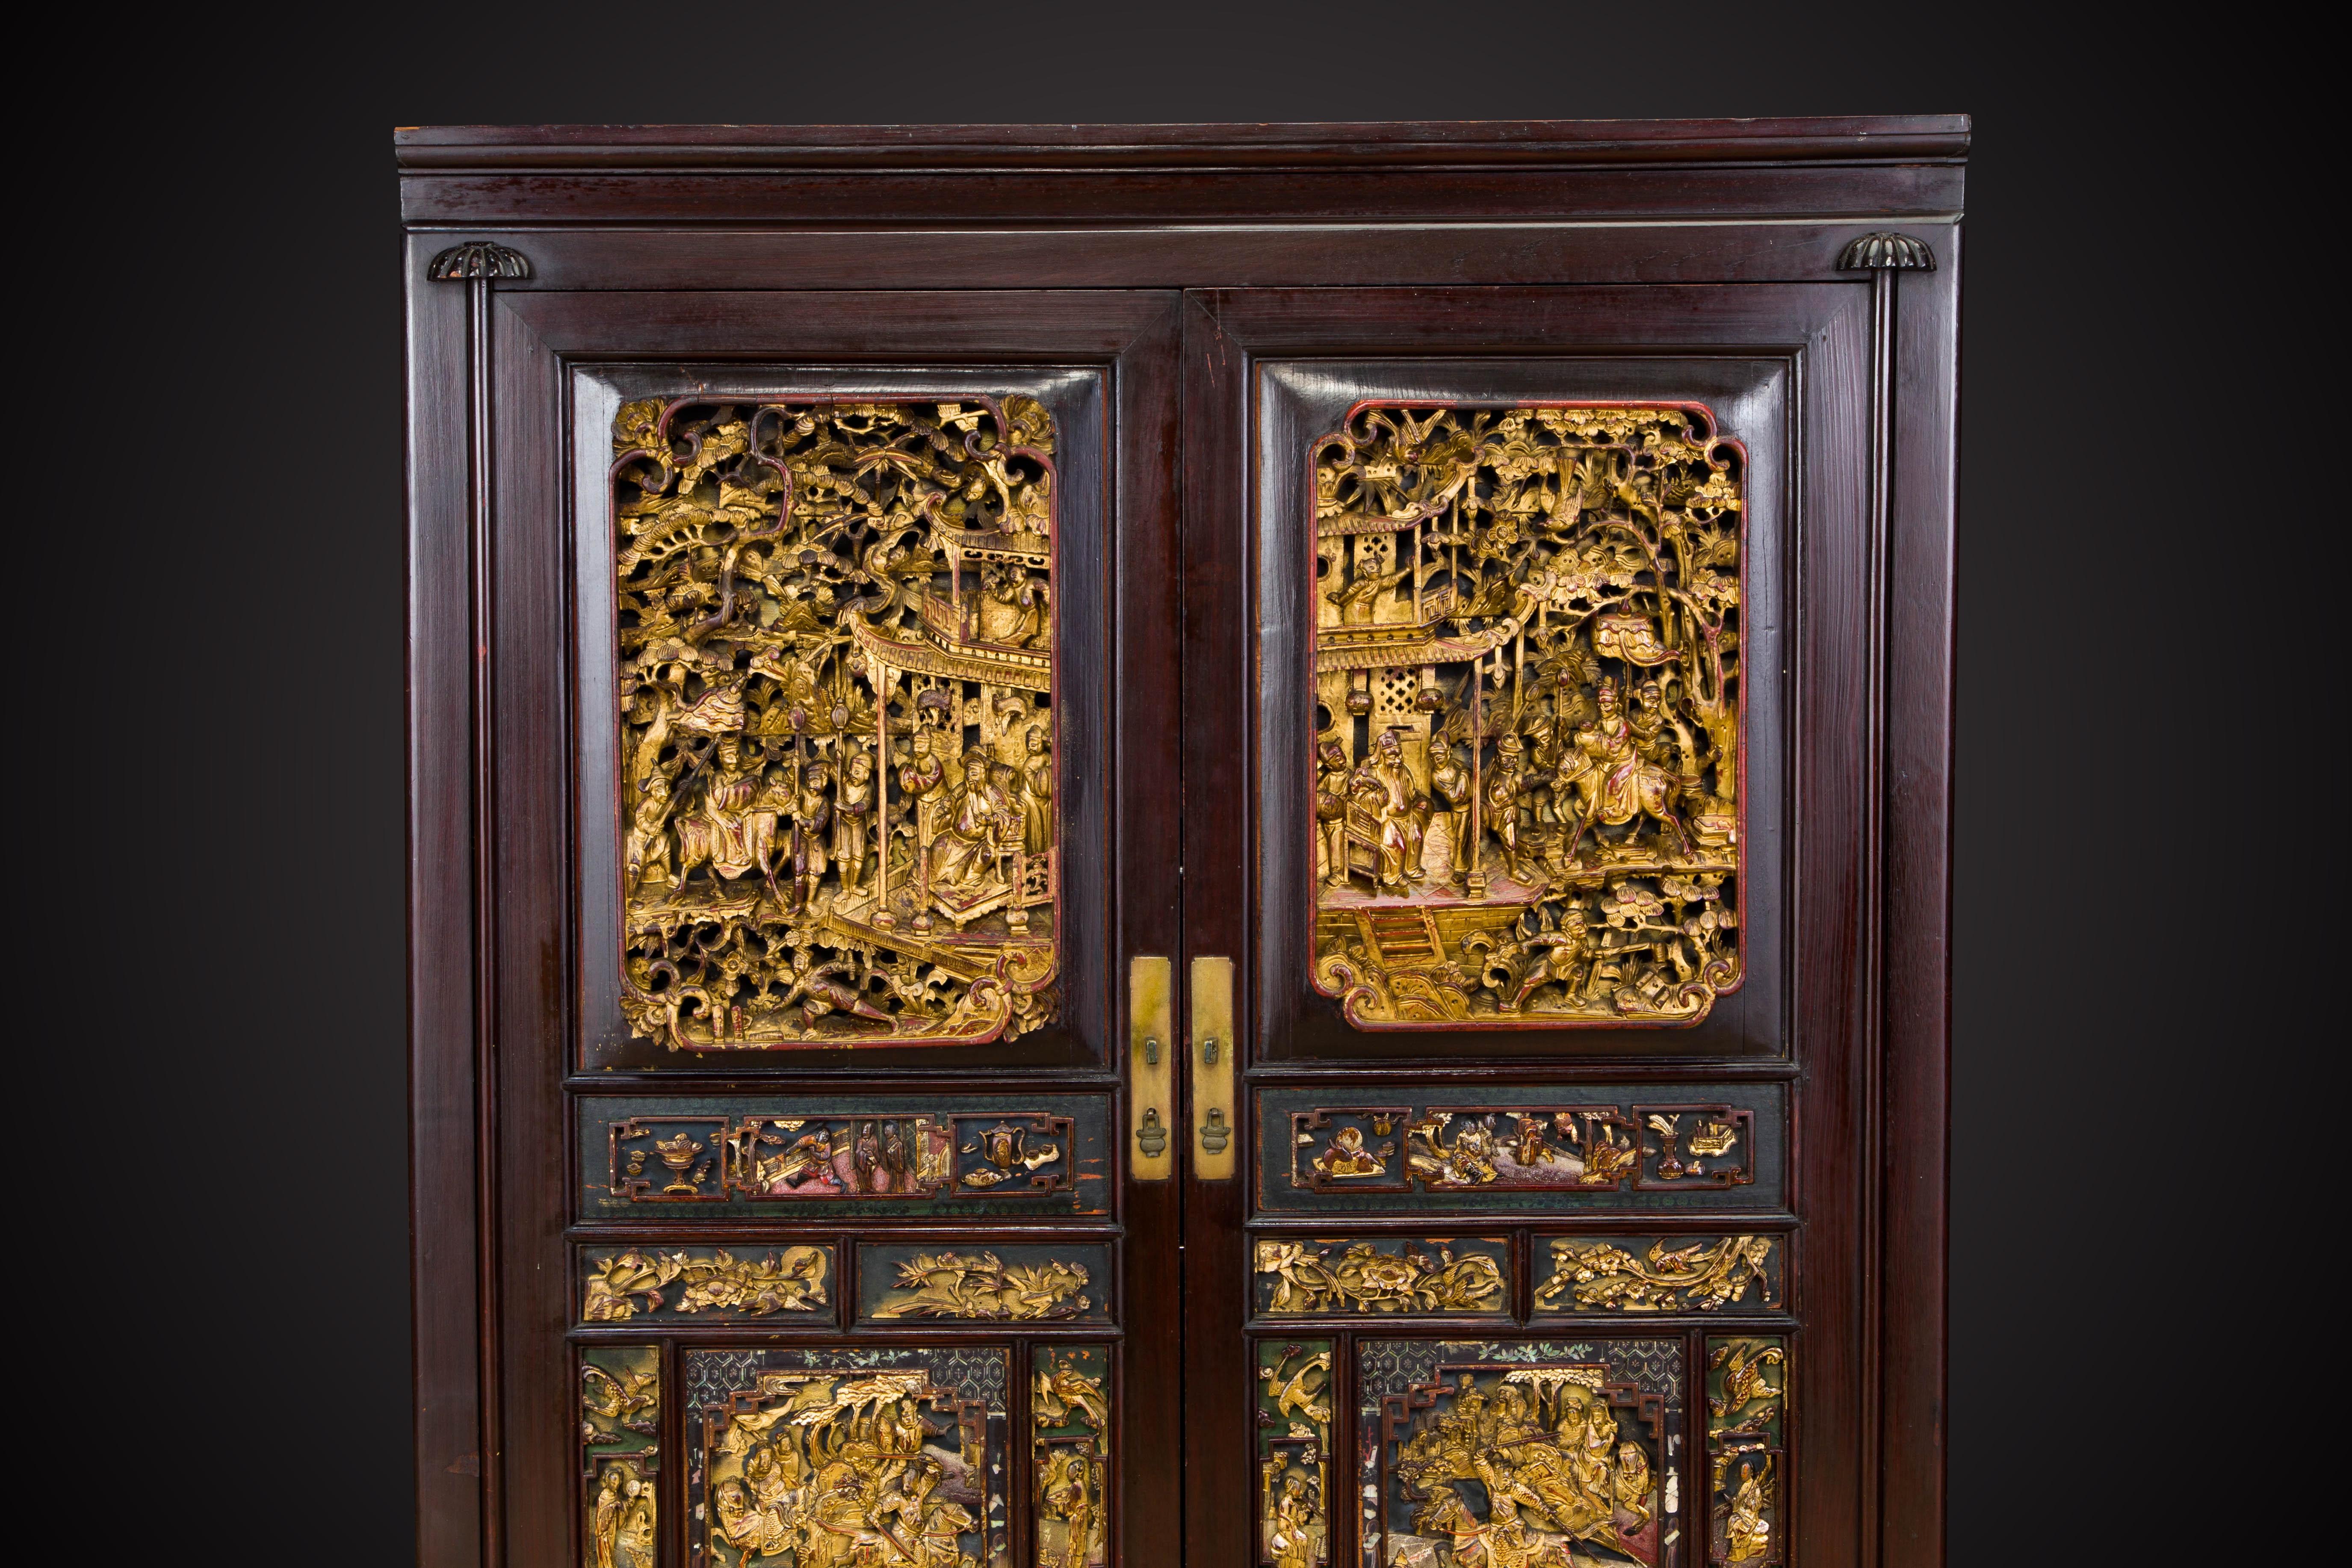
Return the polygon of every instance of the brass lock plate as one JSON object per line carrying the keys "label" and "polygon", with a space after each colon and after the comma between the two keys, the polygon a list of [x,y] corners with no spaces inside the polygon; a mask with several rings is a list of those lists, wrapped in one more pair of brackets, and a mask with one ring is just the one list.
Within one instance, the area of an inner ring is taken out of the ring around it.
{"label": "brass lock plate", "polygon": [[1203,1181],[1232,1180],[1237,1172],[1239,1139],[1234,1100],[1237,1045],[1234,1032],[1234,963],[1227,957],[1195,957],[1191,963],[1191,1085],[1195,1142],[1195,1174]]}

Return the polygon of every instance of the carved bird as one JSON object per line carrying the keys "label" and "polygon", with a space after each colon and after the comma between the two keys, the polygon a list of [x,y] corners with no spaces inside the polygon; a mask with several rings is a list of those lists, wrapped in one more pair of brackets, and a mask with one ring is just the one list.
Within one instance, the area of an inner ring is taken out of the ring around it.
{"label": "carved bird", "polygon": [[1039,1412],[1058,1422],[1075,1409],[1086,1423],[1099,1432],[1107,1425],[1108,1406],[1098,1384],[1066,1365],[1038,1372],[1035,1381]]}
{"label": "carved bird", "polygon": [[1261,1375],[1275,1385],[1277,1416],[1286,1416],[1295,1411],[1318,1425],[1329,1422],[1330,1415],[1328,1403],[1316,1404],[1316,1396],[1328,1389],[1331,1352],[1324,1352],[1308,1358],[1290,1378],[1281,1379],[1281,1366],[1288,1358],[1286,1354],[1276,1366],[1265,1370]]}

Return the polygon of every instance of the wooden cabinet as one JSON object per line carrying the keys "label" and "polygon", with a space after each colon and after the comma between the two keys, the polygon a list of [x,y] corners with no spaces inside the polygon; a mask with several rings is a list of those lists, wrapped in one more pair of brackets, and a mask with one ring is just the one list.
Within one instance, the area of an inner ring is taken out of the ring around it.
{"label": "wooden cabinet", "polygon": [[1356,1563],[1907,1563],[1940,1560],[1954,353],[1965,121],[1914,120],[1246,127],[429,129],[399,133],[409,281],[412,1049],[421,1541],[432,1563],[1336,1564]]}

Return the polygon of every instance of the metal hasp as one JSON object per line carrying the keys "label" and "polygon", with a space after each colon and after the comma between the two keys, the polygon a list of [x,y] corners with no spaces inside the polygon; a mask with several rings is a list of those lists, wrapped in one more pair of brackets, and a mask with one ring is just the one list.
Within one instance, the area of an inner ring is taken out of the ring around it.
{"label": "metal hasp", "polygon": [[1199,1121],[1195,1173],[1202,1181],[1230,1181],[1235,1174],[1237,1157],[1232,1143],[1235,1123],[1233,1033],[1234,963],[1228,957],[1196,957],[1192,960],[1191,1031],[1192,1042],[1192,1107]]}
{"label": "metal hasp", "polygon": [[1133,1148],[1129,1151],[1132,1178],[1139,1182],[1167,1181],[1174,1175],[1175,1157],[1170,1146],[1169,1130],[1173,1119],[1173,1065],[1160,1043],[1173,1037],[1172,962],[1165,956],[1137,956],[1130,961],[1129,1100]]}

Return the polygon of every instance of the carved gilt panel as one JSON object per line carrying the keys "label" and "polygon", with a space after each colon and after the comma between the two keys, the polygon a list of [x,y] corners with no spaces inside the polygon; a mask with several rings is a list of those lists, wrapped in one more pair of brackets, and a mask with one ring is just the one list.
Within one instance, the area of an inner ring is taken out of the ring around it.
{"label": "carved gilt panel", "polygon": [[1783,1500],[1788,1480],[1785,1453],[1788,1389],[1788,1346],[1780,1337],[1710,1338],[1706,1342],[1707,1451],[1710,1522],[1710,1562],[1750,1568],[1772,1568],[1785,1561]]}
{"label": "carved gilt panel", "polygon": [[1259,1469],[1257,1561],[1264,1568],[1321,1568],[1331,1562],[1330,1509],[1340,1501],[1330,1491],[1332,1402],[1338,1390],[1333,1374],[1334,1341],[1321,1339],[1288,1342],[1263,1341],[1256,1345],[1257,1388],[1255,1407]]}
{"label": "carved gilt panel", "polygon": [[1365,1561],[1401,1568],[1435,1568],[1467,1561],[1463,1546],[1476,1542],[1483,1563],[1637,1563],[1648,1568],[1676,1568],[1685,1560],[1675,1458],[1681,1443],[1685,1381],[1680,1341],[1603,1340],[1575,1342],[1366,1341],[1356,1347]]}
{"label": "carved gilt panel", "polygon": [[859,1321],[871,1324],[928,1320],[1005,1322],[1108,1321],[1112,1270],[1108,1247],[1079,1245],[953,1247],[859,1246]]}
{"label": "carved gilt panel", "polygon": [[661,1404],[660,1350],[653,1345],[604,1345],[583,1350],[580,1356],[581,1449],[583,1498],[583,1568],[656,1568],[659,1535],[657,1511]]}
{"label": "carved gilt panel", "polygon": [[1035,1568],[1108,1568],[1111,1534],[1109,1478],[1114,1472],[1110,1445],[1109,1351],[1105,1347],[1039,1347],[1034,1364],[1031,1411],[1034,1543]]}
{"label": "carved gilt panel", "polygon": [[776,1561],[824,1564],[902,1563],[926,1568],[1010,1568],[1005,1450],[1011,1352],[999,1346],[809,1349],[688,1350],[683,1358],[688,1427],[688,1556],[724,1568]]}
{"label": "carved gilt panel", "polygon": [[1326,1238],[1259,1236],[1254,1246],[1256,1310],[1265,1316],[1284,1317],[1351,1313],[1435,1315],[1501,1315],[1509,1312],[1511,1247],[1507,1237]]}
{"label": "carved gilt panel", "polygon": [[1108,1107],[1099,1097],[1050,1095],[1018,1099],[973,1096],[960,1100],[760,1097],[581,1100],[578,1131],[584,1212],[611,1218],[685,1208],[701,1220],[731,1217],[730,1210],[777,1215],[836,1203],[877,1215],[1103,1214],[1108,1207]]}
{"label": "carved gilt panel", "polygon": [[1744,978],[1738,898],[1742,842],[1740,624],[1743,454],[1699,405],[1531,404],[1487,407],[1363,403],[1314,445],[1314,982],[1358,1028],[1510,1028],[1695,1024]]}
{"label": "carved gilt panel", "polygon": [[1560,1237],[1549,1240],[1550,1273],[1534,1287],[1534,1311],[1578,1313],[1711,1311],[1728,1307],[1776,1310],[1784,1306],[1785,1238],[1760,1235],[1674,1237]]}
{"label": "carved gilt panel", "polygon": [[616,1253],[582,1248],[580,1320],[583,1324],[625,1321],[641,1316],[692,1314],[700,1321],[803,1317],[813,1320],[810,1326],[831,1326],[828,1279],[836,1273],[832,1247],[821,1245],[787,1245],[754,1252],[701,1246],[632,1247]]}
{"label": "carved gilt panel", "polygon": [[1056,1018],[1060,906],[1054,697],[1056,499],[1053,418],[1034,397],[910,401],[647,399],[624,404],[614,423],[613,501],[621,746],[622,1010],[637,1034],[691,1051],[961,1044],[1013,1038]]}

